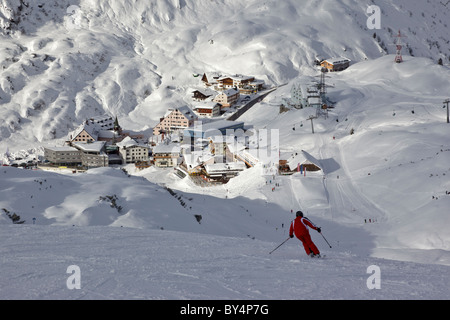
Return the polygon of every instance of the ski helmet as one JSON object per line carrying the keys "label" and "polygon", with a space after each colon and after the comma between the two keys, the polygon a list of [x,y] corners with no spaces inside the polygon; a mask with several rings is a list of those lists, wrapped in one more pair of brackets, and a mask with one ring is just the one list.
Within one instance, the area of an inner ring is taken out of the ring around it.
{"label": "ski helmet", "polygon": [[296,217],[303,217],[303,212],[301,211],[297,211],[296,213]]}

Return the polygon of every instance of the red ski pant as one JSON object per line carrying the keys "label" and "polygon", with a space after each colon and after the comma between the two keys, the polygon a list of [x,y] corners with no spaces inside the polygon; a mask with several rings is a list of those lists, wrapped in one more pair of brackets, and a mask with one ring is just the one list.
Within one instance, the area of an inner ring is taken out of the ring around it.
{"label": "red ski pant", "polygon": [[318,249],[311,239],[310,234],[308,234],[310,233],[302,234],[296,237],[302,242],[306,253],[307,254],[309,255],[311,252],[315,254],[319,254],[320,253]]}

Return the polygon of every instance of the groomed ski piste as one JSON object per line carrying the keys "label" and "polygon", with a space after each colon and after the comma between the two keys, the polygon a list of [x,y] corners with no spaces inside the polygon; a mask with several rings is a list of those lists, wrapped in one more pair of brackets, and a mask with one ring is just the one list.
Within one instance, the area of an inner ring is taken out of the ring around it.
{"label": "groomed ski piste", "polygon": [[[2,249],[2,299],[109,300],[137,299],[166,300],[318,300],[413,299],[448,299],[448,266],[387,260],[354,254],[340,246],[327,249],[319,238],[312,236],[327,257],[323,259],[310,259],[299,250],[299,245],[293,238],[272,254],[267,254],[277,245],[275,241],[201,234],[200,233],[92,226],[87,227],[3,226],[1,236],[3,247],[8,244],[9,250]],[[376,289],[373,271],[369,268],[374,265],[380,267],[380,288]],[[74,288],[74,271],[73,266],[79,267],[79,289]],[[15,238],[13,246],[8,239]],[[344,231],[355,233],[350,228]],[[335,234],[328,228],[328,234]]]}
{"label": "groomed ski piste", "polygon": [[[320,161],[323,170],[316,172],[296,173],[290,176],[265,176],[259,165],[244,171],[226,185],[200,188],[187,178],[181,179],[173,174],[173,169],[148,168],[137,172],[132,164],[121,168],[100,168],[77,174],[25,170],[2,166],[0,173],[0,207],[18,215],[26,223],[14,225],[4,212],[0,215],[0,257],[1,261],[0,294],[1,299],[241,299],[255,300],[326,299],[449,299],[450,234],[448,230],[450,197],[448,127],[438,93],[450,89],[449,70],[424,58],[405,57],[404,64],[393,64],[393,55],[356,64],[338,74],[329,74],[333,87],[328,90],[329,98],[337,103],[327,116],[314,120],[315,134],[306,120],[312,109],[295,109],[279,114],[279,102],[289,93],[290,85],[280,88],[243,115],[241,119],[259,128],[279,130],[281,153],[305,150]],[[318,232],[310,231],[313,240],[326,258],[312,259],[306,255],[299,241],[294,237],[270,254],[273,249],[288,237],[289,224],[299,209],[319,227],[330,244],[331,249]],[[70,289],[71,265],[79,268],[80,289]],[[113,195],[116,199],[115,207],[111,207]]]}

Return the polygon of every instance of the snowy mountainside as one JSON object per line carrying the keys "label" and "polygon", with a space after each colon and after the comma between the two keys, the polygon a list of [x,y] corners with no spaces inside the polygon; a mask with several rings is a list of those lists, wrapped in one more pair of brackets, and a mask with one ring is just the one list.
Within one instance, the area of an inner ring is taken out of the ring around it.
{"label": "snowy mountainside", "polygon": [[[389,1],[309,1],[301,5],[296,1],[218,1],[188,1],[170,0],[145,2],[117,1],[23,1],[3,0],[0,9],[0,18],[3,36],[0,52],[1,73],[0,78],[0,151],[32,148],[37,143],[66,138],[66,134],[86,118],[107,112],[121,117],[123,126],[138,130],[153,127],[168,108],[185,102],[186,90],[198,85],[198,80],[191,75],[208,71],[249,74],[265,80],[268,85],[285,83],[302,74],[314,74],[313,62],[316,56],[324,57],[345,56],[356,62],[379,57],[395,50],[393,35],[400,29],[407,35],[405,52],[437,61],[439,57],[448,63],[450,45],[447,38],[448,5],[437,1],[413,2],[404,0],[393,3]],[[370,30],[366,28],[367,7],[373,4],[380,6],[382,14],[381,30]]]}

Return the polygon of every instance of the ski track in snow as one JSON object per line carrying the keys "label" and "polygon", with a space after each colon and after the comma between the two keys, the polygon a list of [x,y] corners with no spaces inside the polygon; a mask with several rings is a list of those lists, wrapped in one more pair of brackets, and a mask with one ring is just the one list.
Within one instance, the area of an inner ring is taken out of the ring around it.
{"label": "ski track in snow", "polygon": [[[356,186],[354,182],[355,180],[352,176],[346,164],[347,162],[340,148],[339,143],[336,143],[336,146],[333,146],[324,152],[322,147],[321,152],[322,159],[332,158],[341,165],[342,170],[338,170],[332,174],[326,175],[324,182],[326,185],[326,189],[329,194],[330,208],[347,208],[347,212],[342,212],[340,213],[348,217],[350,221],[358,222],[360,223],[365,219],[372,219],[376,218],[379,220],[383,219],[385,215],[376,204],[369,200],[361,191],[360,187]],[[338,213],[334,213],[334,219],[340,219],[335,215]],[[328,168],[323,168],[326,173]]]}

